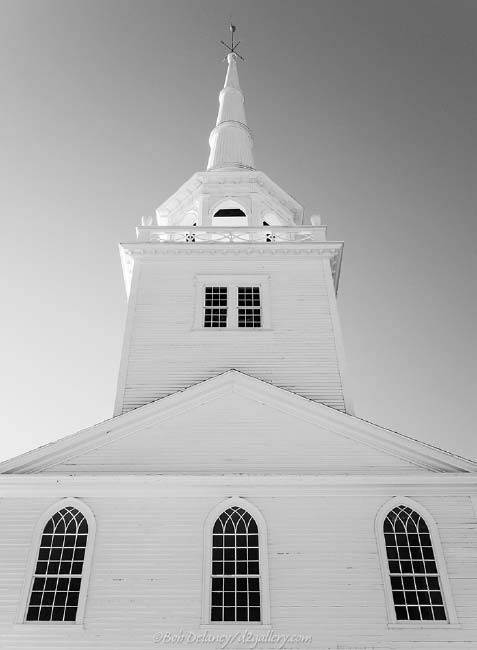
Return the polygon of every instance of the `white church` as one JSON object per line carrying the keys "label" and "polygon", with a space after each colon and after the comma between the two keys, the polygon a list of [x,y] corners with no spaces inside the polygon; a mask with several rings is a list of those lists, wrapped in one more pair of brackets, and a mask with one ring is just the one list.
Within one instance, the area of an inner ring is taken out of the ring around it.
{"label": "white church", "polygon": [[303,207],[254,165],[251,134],[246,121],[235,52],[230,54],[216,125],[211,134],[207,170],[196,173],[137,228],[137,239],[120,247],[128,309],[113,418],[0,464],[0,647],[10,650],[142,650],[156,647],[210,649],[477,650],[477,464],[355,417],[347,374],[336,299],[343,243],[329,240],[318,216],[305,225]]}

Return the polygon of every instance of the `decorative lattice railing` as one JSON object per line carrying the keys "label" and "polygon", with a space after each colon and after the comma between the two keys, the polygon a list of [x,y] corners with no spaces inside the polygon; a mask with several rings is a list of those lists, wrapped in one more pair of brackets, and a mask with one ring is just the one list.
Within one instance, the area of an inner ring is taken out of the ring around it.
{"label": "decorative lattice railing", "polygon": [[144,242],[167,243],[242,243],[246,244],[255,243],[291,243],[322,242],[326,241],[326,228],[322,226],[311,226],[307,227],[297,226],[235,227],[199,227],[191,226],[171,227],[139,226],[137,230],[138,240]]}

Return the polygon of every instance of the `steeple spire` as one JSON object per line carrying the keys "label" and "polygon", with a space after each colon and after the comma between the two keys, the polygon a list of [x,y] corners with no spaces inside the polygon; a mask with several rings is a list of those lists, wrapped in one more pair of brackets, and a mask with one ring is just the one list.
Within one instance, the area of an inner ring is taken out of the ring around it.
{"label": "steeple spire", "polygon": [[219,110],[216,125],[209,137],[210,152],[207,170],[234,168],[254,169],[252,150],[253,142],[252,135],[247,125],[244,107],[244,99],[239,83],[237,67],[237,59],[239,55],[232,50],[227,56],[228,66],[224,87],[221,91],[219,97]]}

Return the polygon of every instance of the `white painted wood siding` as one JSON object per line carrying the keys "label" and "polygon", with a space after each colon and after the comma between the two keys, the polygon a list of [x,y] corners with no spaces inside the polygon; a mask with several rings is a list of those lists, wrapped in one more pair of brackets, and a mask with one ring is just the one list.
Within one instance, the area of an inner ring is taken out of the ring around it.
{"label": "white painted wood siding", "polygon": [[344,436],[245,396],[233,393],[223,395],[154,425],[136,431],[114,441],[103,443],[101,447],[82,453],[51,467],[43,472],[64,474],[117,472],[132,473],[198,473],[211,474],[234,473],[362,474],[375,475],[398,474],[414,474],[427,471],[412,463]]}
{"label": "white painted wood siding", "polygon": [[[469,496],[445,496],[445,486],[437,496],[408,495],[428,509],[437,521],[460,627],[453,629],[388,629],[382,577],[374,531],[374,520],[379,507],[394,495],[377,487],[375,496],[283,496],[279,498],[261,495],[259,488],[244,488],[242,495],[260,509],[267,523],[269,544],[271,627],[275,633],[312,635],[314,641],[310,645],[286,644],[286,648],[385,650],[473,650],[477,645],[477,521]],[[154,647],[153,635],[162,631],[199,633],[202,591],[203,525],[210,510],[231,494],[225,485],[214,496],[197,490],[188,497],[161,496],[160,490],[151,492],[140,498],[121,499],[98,497],[84,499],[96,515],[97,533],[83,629],[64,626],[29,624],[15,625],[32,533],[38,518],[55,500],[47,498],[5,498],[0,504],[0,630],[2,647],[11,650],[149,649]],[[201,647],[197,644],[182,644],[177,647]],[[258,647],[278,648],[277,644],[266,644]],[[216,643],[207,646],[215,649],[221,647]]]}
{"label": "white painted wood siding", "polygon": [[[139,275],[131,293],[115,414],[135,408],[233,368],[341,410],[345,408],[330,301],[336,298],[329,295],[323,264],[329,264],[318,256],[294,255],[261,256],[253,255],[241,259],[207,253],[201,256],[187,257],[183,255],[162,257],[155,261],[144,261],[136,271]],[[196,295],[195,274],[205,275],[226,274],[269,275],[272,330],[241,330],[193,329]]]}

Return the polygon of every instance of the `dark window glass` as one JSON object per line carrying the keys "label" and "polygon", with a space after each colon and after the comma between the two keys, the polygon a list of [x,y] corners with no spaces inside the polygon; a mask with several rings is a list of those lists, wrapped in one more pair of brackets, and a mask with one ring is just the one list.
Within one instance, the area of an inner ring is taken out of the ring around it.
{"label": "dark window glass", "polygon": [[[223,512],[214,524],[212,558],[220,556],[225,558],[225,562],[212,561],[212,576],[211,621],[260,621],[260,595],[258,529],[256,523],[249,513],[239,507],[235,506]],[[251,552],[253,546],[253,561],[246,562],[247,552]]]}
{"label": "dark window glass", "polygon": [[238,327],[255,328],[261,327],[261,310],[260,287],[238,287]]}
{"label": "dark window glass", "polygon": [[241,209],[237,208],[228,208],[224,209],[219,209],[214,215],[214,217],[245,217],[246,215]]}
{"label": "dark window glass", "polygon": [[[84,551],[87,539],[88,525],[84,515],[71,505],[56,512],[47,523],[42,536],[26,617],[26,621],[37,621],[74,622],[76,618],[83,569]],[[75,562],[71,561],[74,555]]]}
{"label": "dark window glass", "polygon": [[204,327],[209,327],[222,328],[227,326],[227,307],[228,291],[227,287],[205,287],[204,294]]}
{"label": "dark window glass", "polygon": [[[392,592],[397,620],[421,620],[428,621],[447,620],[441,592],[440,582],[428,527],[423,518],[411,508],[402,505],[393,509],[386,517],[383,527],[391,581]],[[427,561],[422,561],[423,556]]]}

